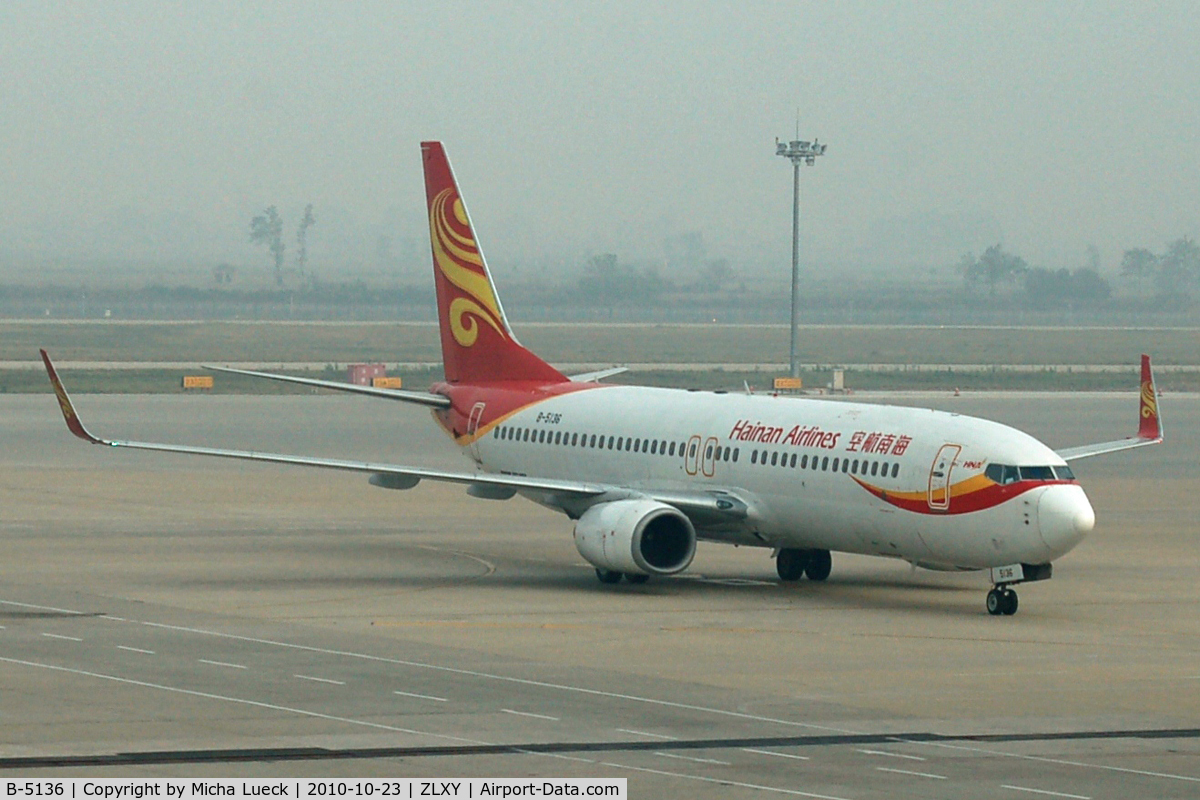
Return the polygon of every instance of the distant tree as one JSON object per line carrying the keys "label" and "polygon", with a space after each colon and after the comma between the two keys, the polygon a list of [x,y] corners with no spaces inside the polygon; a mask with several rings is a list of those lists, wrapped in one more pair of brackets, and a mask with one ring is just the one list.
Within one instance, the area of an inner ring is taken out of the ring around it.
{"label": "distant tree", "polygon": [[708,261],[701,272],[702,281],[707,284],[709,289],[719,290],[723,285],[733,280],[734,273],[727,259],[720,258]]}
{"label": "distant tree", "polygon": [[1200,277],[1200,248],[1195,241],[1185,236],[1171,242],[1159,259],[1158,280],[1160,293],[1165,296],[1172,296],[1185,299],[1190,297],[1191,290]]}
{"label": "distant tree", "polygon": [[1143,280],[1148,276],[1153,276],[1158,268],[1160,258],[1146,248],[1134,248],[1125,251],[1121,261],[1121,274],[1134,279],[1137,286],[1138,294],[1142,293]]}
{"label": "distant tree", "polygon": [[313,214],[313,206],[311,203],[306,206],[303,217],[297,229],[297,245],[298,249],[297,260],[298,270],[302,281],[309,283],[306,269],[307,261],[307,248],[306,239],[308,229],[314,225],[316,220]]}
{"label": "distant tree", "polygon": [[1096,270],[1089,267],[1080,268],[1073,272],[1065,268],[1054,270],[1039,267],[1028,270],[1024,276],[1025,291],[1031,306],[1042,308],[1064,305],[1092,305],[1102,302],[1111,296],[1111,288],[1108,283]]}
{"label": "distant tree", "polygon": [[283,286],[283,267],[285,248],[283,241],[283,223],[275,206],[269,206],[263,213],[252,218],[250,225],[250,242],[267,246],[274,259],[276,286]]}
{"label": "distant tree", "polygon": [[587,299],[597,304],[611,306],[634,303],[659,295],[664,287],[664,282],[656,269],[639,270],[627,265],[620,264],[615,254],[607,253],[590,258],[579,281],[579,287]]}
{"label": "distant tree", "polygon": [[987,284],[989,296],[994,296],[997,285],[1004,283],[1012,283],[1027,272],[1029,267],[1023,258],[1006,252],[997,244],[990,247],[977,259],[971,254],[964,256],[960,263],[959,268],[963,273],[968,285],[982,283]]}

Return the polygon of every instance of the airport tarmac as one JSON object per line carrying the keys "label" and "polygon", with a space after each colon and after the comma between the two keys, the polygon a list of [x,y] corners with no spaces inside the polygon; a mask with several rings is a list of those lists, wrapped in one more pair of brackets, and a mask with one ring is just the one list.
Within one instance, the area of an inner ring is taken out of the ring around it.
{"label": "airport tarmac", "polygon": [[[462,488],[424,483],[407,493],[372,488],[364,476],[93,447],[69,437],[52,396],[0,396],[0,776],[173,776],[628,777],[631,797],[1197,797],[1200,784],[1200,396],[1167,394],[1161,401],[1168,442],[1158,447],[1075,462],[1097,513],[1096,530],[1056,565],[1054,580],[1020,587],[1021,611],[1009,619],[985,614],[986,575],[916,572],[904,563],[836,554],[828,582],[780,585],[767,551],[702,544],[687,574],[638,586],[599,584],[570,541],[570,521],[518,498],[503,502],[468,499]],[[336,396],[84,396],[75,398],[84,421],[101,435],[464,468],[468,466],[422,410],[368,399]],[[1061,447],[1129,435],[1136,424],[1137,397],[1131,394],[888,396],[1001,420]]]}

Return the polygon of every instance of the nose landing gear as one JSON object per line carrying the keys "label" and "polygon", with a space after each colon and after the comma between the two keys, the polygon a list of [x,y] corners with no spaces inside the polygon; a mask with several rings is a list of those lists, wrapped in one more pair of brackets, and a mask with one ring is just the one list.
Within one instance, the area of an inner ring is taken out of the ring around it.
{"label": "nose landing gear", "polygon": [[989,591],[986,601],[986,605],[989,615],[1014,615],[1018,608],[1018,598],[1016,592],[1006,586],[998,586]]}
{"label": "nose landing gear", "polygon": [[1015,614],[1018,608],[1018,599],[1015,591],[1010,587],[1018,583],[1051,579],[1052,573],[1052,565],[1048,563],[1034,565],[1024,563],[991,568],[991,576],[994,586],[987,594],[986,607],[989,614],[994,616]]}

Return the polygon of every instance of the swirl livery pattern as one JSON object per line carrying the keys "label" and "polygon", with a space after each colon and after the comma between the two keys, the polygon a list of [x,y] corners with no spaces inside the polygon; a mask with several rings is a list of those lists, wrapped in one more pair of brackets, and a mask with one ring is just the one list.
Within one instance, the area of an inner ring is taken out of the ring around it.
{"label": "swirl livery pattern", "polygon": [[462,347],[472,347],[478,338],[480,323],[492,327],[502,338],[509,338],[489,279],[486,273],[461,200],[454,189],[446,188],[439,192],[430,204],[430,227],[434,258],[437,268],[444,278],[462,293],[451,300],[449,306],[449,326],[455,341]]}

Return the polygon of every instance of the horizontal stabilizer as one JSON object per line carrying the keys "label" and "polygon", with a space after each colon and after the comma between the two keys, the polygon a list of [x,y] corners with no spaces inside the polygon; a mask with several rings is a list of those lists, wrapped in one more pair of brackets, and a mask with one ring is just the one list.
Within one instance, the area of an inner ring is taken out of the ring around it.
{"label": "horizontal stabilizer", "polygon": [[626,372],[630,368],[626,367],[612,367],[610,368],[584,373],[569,376],[569,380],[573,382],[596,382],[608,377]]}
{"label": "horizontal stabilizer", "polygon": [[448,408],[451,404],[450,399],[442,395],[404,390],[372,387],[335,381],[330,381],[208,365],[203,365],[204,369],[219,372],[242,375],[344,392],[378,397],[423,405],[438,408]]}

